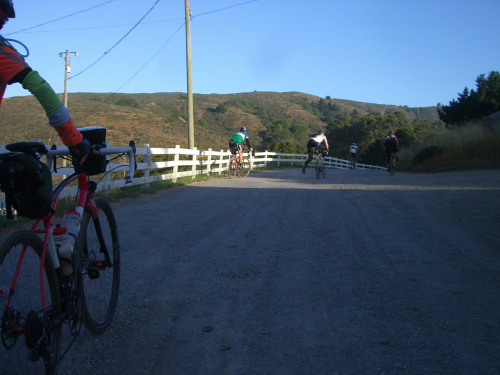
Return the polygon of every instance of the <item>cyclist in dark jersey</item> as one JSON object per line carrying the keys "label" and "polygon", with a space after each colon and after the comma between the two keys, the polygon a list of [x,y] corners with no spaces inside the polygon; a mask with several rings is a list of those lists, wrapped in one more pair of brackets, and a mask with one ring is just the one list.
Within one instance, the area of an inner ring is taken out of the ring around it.
{"label": "cyclist in dark jersey", "polygon": [[[389,131],[388,135],[385,137],[381,143],[381,145],[387,156],[387,169],[389,173],[390,171],[390,162],[391,152],[393,149],[396,154],[398,153],[400,147],[399,144],[397,137],[394,133],[393,131]],[[400,157],[396,155],[397,159],[397,161]]]}
{"label": "cyclist in dark jersey", "polygon": [[[49,125],[55,129],[63,142],[77,158],[80,164],[84,162],[89,151],[89,143],[76,128],[67,109],[49,84],[35,71],[26,63],[24,59],[9,42],[0,35],[0,104],[5,92],[6,86],[15,83],[21,83],[23,88],[31,92],[40,103],[44,109],[48,118]],[[15,18],[15,13],[12,0],[0,0],[0,30],[10,18]]]}
{"label": "cyclist in dark jersey", "polygon": [[246,134],[246,129],[243,125],[243,127],[241,127],[239,131],[234,134],[231,138],[229,142],[229,147],[232,152],[234,152],[238,151],[239,153],[239,163],[242,164],[243,153],[241,143],[245,140],[249,150],[252,151],[253,149],[251,148],[249,138],[247,132]]}

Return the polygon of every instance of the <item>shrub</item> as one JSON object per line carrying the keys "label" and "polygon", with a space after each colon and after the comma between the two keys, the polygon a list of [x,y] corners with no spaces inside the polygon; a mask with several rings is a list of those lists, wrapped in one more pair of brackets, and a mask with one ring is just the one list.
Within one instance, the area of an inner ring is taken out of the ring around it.
{"label": "shrub", "polygon": [[227,107],[222,103],[223,104],[219,104],[216,108],[216,112],[220,113],[224,113],[227,112]]}
{"label": "shrub", "polygon": [[414,163],[417,164],[421,163],[425,160],[432,158],[432,157],[441,155],[444,153],[444,149],[442,147],[438,146],[430,146],[421,150],[413,159]]}

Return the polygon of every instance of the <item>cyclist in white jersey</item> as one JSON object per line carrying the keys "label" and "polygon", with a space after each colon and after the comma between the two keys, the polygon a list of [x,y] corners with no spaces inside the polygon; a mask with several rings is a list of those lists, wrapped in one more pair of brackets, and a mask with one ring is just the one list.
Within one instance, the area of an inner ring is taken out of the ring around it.
{"label": "cyclist in white jersey", "polygon": [[357,148],[358,148],[356,144],[354,142],[350,147],[350,153],[352,164],[352,168],[355,169],[356,169],[356,162]]}
{"label": "cyclist in white jersey", "polygon": [[317,149],[323,149],[327,151],[323,151],[323,156],[326,156],[329,150],[328,142],[323,130],[321,128],[316,136],[310,138],[307,144],[307,148],[309,156],[304,165],[302,169],[303,174],[305,174],[305,169],[307,166],[307,164],[313,160],[314,150]]}

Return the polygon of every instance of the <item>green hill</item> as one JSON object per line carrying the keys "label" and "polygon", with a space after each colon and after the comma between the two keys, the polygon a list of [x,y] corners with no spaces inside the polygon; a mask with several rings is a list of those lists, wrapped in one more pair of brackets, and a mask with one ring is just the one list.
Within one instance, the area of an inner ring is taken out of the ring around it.
{"label": "green hill", "polygon": [[[228,140],[234,131],[246,125],[253,146],[258,150],[264,150],[276,142],[290,141],[304,150],[308,135],[315,132],[320,128],[330,129],[338,119],[347,116],[365,116],[375,112],[381,113],[402,111],[410,124],[418,118],[433,122],[438,121],[436,107],[418,108],[371,104],[339,99],[326,99],[297,92],[278,93],[274,92],[250,92],[252,93],[194,95],[195,145],[200,149],[227,149]],[[126,94],[86,93],[68,94],[68,107],[77,127],[101,126],[107,129],[107,139],[115,146],[127,144],[133,138],[138,146],[148,143],[152,147],[171,147],[178,144],[187,148],[187,95],[182,93]],[[0,109],[0,144],[38,139],[47,144],[60,143],[55,131],[50,128],[42,108],[33,96],[5,98]]]}

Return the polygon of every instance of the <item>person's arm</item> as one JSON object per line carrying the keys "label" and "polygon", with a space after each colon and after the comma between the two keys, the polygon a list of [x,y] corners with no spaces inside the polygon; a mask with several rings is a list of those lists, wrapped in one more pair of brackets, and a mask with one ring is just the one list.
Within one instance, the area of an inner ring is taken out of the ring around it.
{"label": "person's arm", "polygon": [[35,96],[44,109],[49,121],[49,125],[55,128],[62,141],[72,152],[81,157],[80,164],[84,162],[89,150],[89,145],[88,141],[84,140],[82,135],[76,128],[67,109],[51,87],[38,73],[30,68],[26,68],[16,75],[9,83],[20,82],[25,90],[26,89]]}
{"label": "person's arm", "polygon": [[386,150],[384,143],[384,139],[381,143],[381,145],[384,151]]}
{"label": "person's arm", "polygon": [[246,140],[246,144],[247,144],[249,150],[251,151],[252,150],[248,136],[245,140]]}

